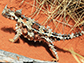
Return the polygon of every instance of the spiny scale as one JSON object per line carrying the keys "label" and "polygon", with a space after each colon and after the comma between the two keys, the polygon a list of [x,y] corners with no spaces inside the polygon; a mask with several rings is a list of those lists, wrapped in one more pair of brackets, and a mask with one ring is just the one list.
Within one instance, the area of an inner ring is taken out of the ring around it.
{"label": "spiny scale", "polygon": [[31,41],[32,39],[34,42],[39,41],[39,42],[44,41],[48,42],[49,46],[55,55],[55,56],[58,61],[58,57],[55,47],[54,49],[54,44],[52,42],[56,40],[59,40],[68,39],[66,40],[71,39],[75,37],[82,36],[80,35],[84,34],[84,31],[82,31],[78,33],[74,34],[74,33],[66,35],[62,34],[57,34],[59,33],[52,32],[52,30],[48,27],[50,29],[46,29],[45,27],[34,21],[34,19],[28,18],[21,14],[23,13],[21,12],[22,10],[23,9],[15,11],[13,11],[6,7],[8,6],[6,5],[2,13],[3,16],[10,19],[14,20],[18,23],[16,23],[16,27],[15,28],[17,33],[13,39],[8,39],[12,42],[18,41],[16,40],[22,35],[26,38]]}

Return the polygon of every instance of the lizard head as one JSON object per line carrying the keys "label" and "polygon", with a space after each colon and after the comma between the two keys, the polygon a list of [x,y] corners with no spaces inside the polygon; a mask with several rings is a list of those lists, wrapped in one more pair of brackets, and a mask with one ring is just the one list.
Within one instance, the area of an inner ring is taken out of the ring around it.
{"label": "lizard head", "polygon": [[8,17],[6,15],[8,14],[9,10],[8,8],[7,10],[7,5],[6,5],[2,12],[2,14],[4,17]]}
{"label": "lizard head", "polygon": [[20,17],[22,13],[22,9],[14,11],[13,11],[8,8],[7,9],[7,4],[2,12],[2,15],[7,18],[14,20],[16,20]]}

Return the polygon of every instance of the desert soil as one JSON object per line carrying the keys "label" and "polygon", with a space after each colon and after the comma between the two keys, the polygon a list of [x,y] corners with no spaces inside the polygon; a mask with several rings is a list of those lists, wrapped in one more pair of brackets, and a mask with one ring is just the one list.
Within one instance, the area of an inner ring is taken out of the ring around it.
{"label": "desert soil", "polygon": [[[14,37],[15,33],[15,26],[16,22],[12,20],[10,20],[2,16],[2,14],[1,14],[5,6],[8,4],[8,7],[15,7],[17,9],[22,9],[20,8],[24,9],[22,11],[23,14],[29,15],[31,12],[32,6],[30,5],[31,4],[33,3],[33,0],[26,0],[24,1],[31,3],[29,4],[26,4],[28,3],[23,3],[20,7],[20,4],[22,0],[16,0],[18,1],[14,0],[0,0],[0,49],[3,50],[14,53],[25,56],[30,58],[42,60],[48,61],[52,61],[50,60],[53,59],[53,56],[49,49],[48,45],[46,43],[42,42],[43,43],[36,42],[36,43],[32,41],[25,40],[23,36],[22,35],[16,43],[13,43],[9,42],[9,39]],[[83,56],[84,56],[84,35],[81,36],[73,39],[61,41],[55,41],[54,43],[57,49],[58,54],[59,58],[59,63],[77,63],[77,62],[72,55],[73,54],[69,54],[71,53],[65,51],[63,48],[72,49],[79,54]],[[40,21],[39,22],[39,23],[43,20],[44,20],[45,17],[42,15],[40,15],[36,20]]]}

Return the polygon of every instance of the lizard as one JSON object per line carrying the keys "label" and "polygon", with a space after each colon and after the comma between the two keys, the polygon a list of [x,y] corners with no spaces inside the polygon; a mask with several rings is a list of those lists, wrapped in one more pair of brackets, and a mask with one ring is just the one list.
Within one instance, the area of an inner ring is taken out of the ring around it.
{"label": "lizard", "polygon": [[59,58],[54,45],[53,42],[53,41],[66,40],[81,36],[82,34],[83,36],[84,32],[83,30],[80,32],[73,34],[75,33],[69,34],[61,34],[54,32],[52,32],[52,29],[48,28],[50,29],[45,28],[45,26],[41,25],[35,21],[33,20],[35,19],[28,18],[24,16],[26,15],[22,15],[22,9],[14,11],[13,10],[9,10],[11,9],[6,6],[8,5],[6,5],[2,12],[2,14],[3,16],[12,20],[15,20],[16,21],[15,30],[16,34],[13,39],[9,39],[9,41],[14,43],[15,42],[18,40],[21,35],[25,36],[23,37],[26,38],[30,41],[32,41],[37,42],[35,41],[43,42],[47,42],[52,51],[55,56],[57,62],[59,59]]}

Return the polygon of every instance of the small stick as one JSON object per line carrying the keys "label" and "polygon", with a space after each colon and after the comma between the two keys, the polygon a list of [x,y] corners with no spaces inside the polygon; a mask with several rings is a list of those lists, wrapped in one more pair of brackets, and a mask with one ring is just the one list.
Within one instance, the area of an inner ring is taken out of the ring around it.
{"label": "small stick", "polygon": [[22,5],[24,1],[25,0],[22,0],[21,4],[19,5]]}

